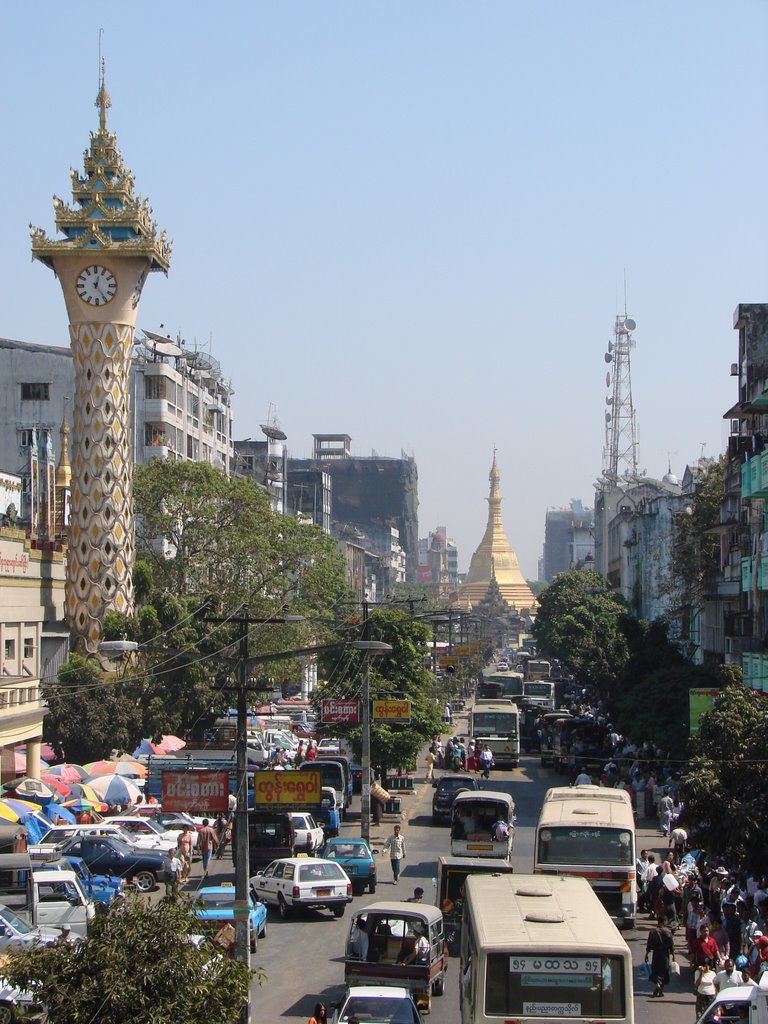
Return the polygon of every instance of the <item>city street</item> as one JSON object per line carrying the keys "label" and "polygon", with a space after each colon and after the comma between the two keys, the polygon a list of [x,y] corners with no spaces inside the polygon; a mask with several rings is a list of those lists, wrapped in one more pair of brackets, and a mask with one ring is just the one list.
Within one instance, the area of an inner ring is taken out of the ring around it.
{"label": "city street", "polygon": [[[328,1006],[342,997],[344,972],[343,950],[350,921],[349,913],[339,920],[324,912],[311,913],[283,922],[274,911],[270,911],[268,937],[260,942],[253,964],[266,972],[267,979],[261,988],[254,984],[252,996],[253,1022],[284,1021],[288,1024],[306,1024],[318,999]],[[420,780],[412,795],[403,795],[403,829],[407,845],[407,857],[398,887],[393,886],[388,857],[378,859],[379,881],[376,894],[356,897],[352,905],[356,908],[376,901],[408,898],[417,884],[425,889],[425,901],[433,902],[437,856],[449,853],[449,828],[431,825],[431,785]],[[544,793],[550,786],[562,783],[559,776],[539,766],[539,757],[523,757],[520,768],[512,772],[496,772],[484,787],[510,792],[516,803],[517,822],[513,861],[516,872],[532,871],[534,832]],[[694,1018],[694,1001],[691,992],[691,977],[678,938],[677,947],[683,973],[668,988],[664,1003],[664,1021],[673,1024],[689,1024]],[[430,1020],[436,1024],[456,1024],[460,1020],[457,985],[458,961],[451,960],[444,997],[434,999]],[[657,1004],[649,999],[651,987],[635,970],[635,1014],[638,1024],[658,1022]],[[636,967],[643,959],[649,923],[642,914],[635,930],[623,933],[631,948]],[[663,852],[663,838],[654,830],[640,829],[637,836],[638,846]],[[385,823],[372,832],[372,846],[380,850],[393,825]],[[355,800],[354,815],[342,829],[345,834],[359,834],[359,797]],[[196,884],[200,868],[197,860],[192,883]],[[212,864],[232,867],[229,858]]]}

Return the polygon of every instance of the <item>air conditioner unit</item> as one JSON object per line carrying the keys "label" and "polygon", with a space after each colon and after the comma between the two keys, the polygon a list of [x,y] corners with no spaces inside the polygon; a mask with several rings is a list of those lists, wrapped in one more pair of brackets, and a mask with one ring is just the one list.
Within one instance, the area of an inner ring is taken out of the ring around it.
{"label": "air conditioner unit", "polygon": [[733,376],[738,376],[738,365],[737,363],[733,363],[731,364],[730,375]]}

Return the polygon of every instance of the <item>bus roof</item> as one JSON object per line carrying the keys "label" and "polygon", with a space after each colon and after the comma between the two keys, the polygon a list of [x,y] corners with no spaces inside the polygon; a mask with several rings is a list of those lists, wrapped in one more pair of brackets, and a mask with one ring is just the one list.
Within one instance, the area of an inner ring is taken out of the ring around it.
{"label": "bus roof", "polygon": [[460,806],[466,803],[489,803],[493,802],[505,804],[509,810],[513,812],[515,807],[514,800],[509,794],[502,792],[487,790],[465,790],[459,792],[454,799],[453,807]]}
{"label": "bus roof", "polygon": [[471,709],[473,712],[480,711],[484,713],[489,712],[498,712],[517,713],[518,710],[517,705],[510,699],[498,698],[493,700],[481,700],[476,702]]}
{"label": "bus roof", "polygon": [[543,803],[538,823],[539,827],[580,824],[586,826],[603,826],[634,829],[634,818],[632,806],[628,794],[621,790],[609,790],[594,786],[586,786],[570,789],[550,790]]}
{"label": "bus roof", "polygon": [[514,873],[496,876],[482,875],[468,875],[465,885],[465,905],[472,918],[472,927],[479,945],[487,952],[503,952],[516,949],[532,953],[537,951],[557,953],[561,948],[574,953],[574,943],[587,954],[593,948],[602,952],[629,955],[629,949],[586,879],[572,876],[528,875]]}

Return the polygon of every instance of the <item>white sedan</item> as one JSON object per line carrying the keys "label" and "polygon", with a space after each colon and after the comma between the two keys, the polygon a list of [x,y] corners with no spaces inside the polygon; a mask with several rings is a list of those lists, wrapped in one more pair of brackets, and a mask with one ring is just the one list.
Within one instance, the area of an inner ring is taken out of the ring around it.
{"label": "white sedan", "polygon": [[341,755],[341,741],[337,738],[324,738],[319,741],[317,750],[318,756]]}
{"label": "white sedan", "polygon": [[295,857],[275,860],[262,871],[251,877],[250,886],[255,898],[278,909],[281,917],[288,918],[294,910],[301,908],[329,908],[337,918],[343,916],[347,904],[353,900],[352,882],[339,864],[329,860]]}
{"label": "white sedan", "polygon": [[140,848],[154,848],[169,852],[176,847],[181,830],[168,831],[159,823],[137,816],[120,816],[108,820],[117,826]]}
{"label": "white sedan", "polygon": [[423,1019],[407,989],[399,986],[354,986],[349,988],[347,995],[333,1016],[333,1024],[351,1024],[355,1021],[364,1021],[368,1024],[423,1024]]}

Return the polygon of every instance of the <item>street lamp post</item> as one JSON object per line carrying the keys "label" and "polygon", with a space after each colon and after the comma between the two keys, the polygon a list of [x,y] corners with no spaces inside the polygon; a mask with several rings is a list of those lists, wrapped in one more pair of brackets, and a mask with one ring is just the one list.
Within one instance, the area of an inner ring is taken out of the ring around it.
{"label": "street lamp post", "polygon": [[361,838],[370,843],[371,792],[371,733],[370,702],[370,655],[392,652],[392,646],[384,642],[367,640],[351,641],[348,646],[364,652],[365,656],[361,722],[362,726],[362,748],[361,752],[362,770],[361,813]]}

